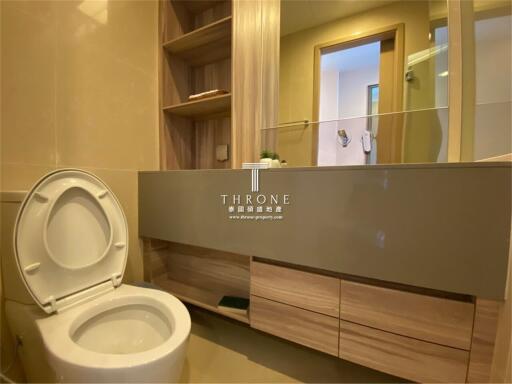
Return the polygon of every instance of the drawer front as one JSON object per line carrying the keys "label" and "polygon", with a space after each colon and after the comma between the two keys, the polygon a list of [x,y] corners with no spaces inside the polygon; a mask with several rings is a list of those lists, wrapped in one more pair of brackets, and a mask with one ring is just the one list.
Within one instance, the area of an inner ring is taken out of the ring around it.
{"label": "drawer front", "polygon": [[283,304],[255,296],[251,296],[250,319],[251,327],[297,343],[332,355],[337,356],[338,350],[339,320],[335,318]]}
{"label": "drawer front", "polygon": [[339,357],[377,370],[418,382],[465,382],[469,356],[469,352],[453,348],[430,343],[382,331],[341,320],[340,327]]}
{"label": "drawer front", "polygon": [[251,294],[294,306],[316,312],[335,317],[339,317],[339,279],[335,278],[264,263],[256,262],[251,263]]}
{"label": "drawer front", "polygon": [[470,348],[474,309],[473,303],[463,302],[368,285],[342,280],[340,291],[340,315],[341,319],[406,336],[457,348],[469,350]]}

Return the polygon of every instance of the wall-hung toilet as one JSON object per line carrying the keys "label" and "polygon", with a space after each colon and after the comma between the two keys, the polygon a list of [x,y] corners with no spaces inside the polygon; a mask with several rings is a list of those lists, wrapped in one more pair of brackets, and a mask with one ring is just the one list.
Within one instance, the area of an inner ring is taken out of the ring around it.
{"label": "wall-hung toilet", "polygon": [[[121,284],[127,257],[128,233],[125,216],[117,199],[108,187],[94,175],[78,170],[67,169],[51,173],[39,180],[25,198],[17,214],[14,231],[14,261],[2,260],[2,272],[5,276],[6,316],[12,333],[21,337],[20,355],[29,381],[47,381],[51,379],[67,382],[170,382],[178,380],[184,360],[191,323],[187,308],[172,295],[161,291]],[[16,284],[30,293],[31,304],[21,297]],[[15,274],[18,282],[12,281]]]}

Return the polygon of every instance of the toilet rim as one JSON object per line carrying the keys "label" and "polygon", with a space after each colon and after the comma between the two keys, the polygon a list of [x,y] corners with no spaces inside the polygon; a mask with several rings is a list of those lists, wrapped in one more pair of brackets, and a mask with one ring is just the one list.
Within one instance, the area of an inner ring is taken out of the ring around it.
{"label": "toilet rim", "polygon": [[[99,297],[88,303],[83,304],[59,314],[53,315],[38,322],[45,343],[49,352],[58,360],[76,366],[101,369],[131,367],[146,364],[172,353],[180,346],[186,342],[190,332],[191,326],[190,316],[184,304],[175,297],[165,292],[146,288],[121,286],[108,294]],[[88,320],[105,311],[134,304],[138,304],[150,306],[163,314],[172,328],[171,336],[157,347],[145,351],[125,354],[113,354],[91,351],[77,344],[72,338],[73,332]],[[62,322],[56,327],[53,321]],[[123,288],[129,288],[127,292],[122,292]]]}

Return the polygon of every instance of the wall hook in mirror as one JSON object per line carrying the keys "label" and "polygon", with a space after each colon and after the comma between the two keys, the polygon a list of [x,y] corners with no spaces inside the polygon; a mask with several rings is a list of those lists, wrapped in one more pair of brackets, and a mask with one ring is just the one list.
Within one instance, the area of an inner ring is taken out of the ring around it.
{"label": "wall hook in mirror", "polygon": [[340,128],[342,129],[338,129],[337,134],[338,132],[338,140],[340,140],[343,147],[347,147],[350,142],[351,142],[351,138],[346,131],[347,130]]}
{"label": "wall hook in mirror", "polygon": [[413,81],[415,79],[414,72],[412,69],[410,69],[406,71],[405,76],[405,80],[408,82]]}

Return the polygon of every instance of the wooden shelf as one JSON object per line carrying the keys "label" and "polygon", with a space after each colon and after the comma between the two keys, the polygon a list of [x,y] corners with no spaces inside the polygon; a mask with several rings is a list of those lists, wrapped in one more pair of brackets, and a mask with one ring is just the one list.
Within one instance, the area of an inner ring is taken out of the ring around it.
{"label": "wooden shelf", "polygon": [[213,89],[231,90],[233,71],[232,49],[234,18],[232,0],[166,0],[161,2],[159,30],[160,34],[160,66],[159,97],[161,109],[160,118],[160,131],[163,137],[160,148],[163,169],[194,169],[231,168],[231,161],[217,161],[215,150],[220,145],[231,147],[231,126],[232,98],[230,94],[214,96],[206,99],[191,101],[187,100],[188,96]]}
{"label": "wooden shelf", "polygon": [[155,284],[183,301],[225,316],[245,323],[249,324],[249,319],[248,315],[242,315],[217,308],[218,303],[222,297],[222,295],[168,279],[165,274],[154,279]]}
{"label": "wooden shelf", "polygon": [[226,94],[222,95],[214,96],[208,98],[187,102],[162,108],[165,112],[184,117],[189,117],[195,119],[203,119],[212,116],[227,116],[230,114],[231,100],[231,94]]}
{"label": "wooden shelf", "polygon": [[180,57],[194,66],[200,65],[229,57],[231,54],[231,38],[232,16],[229,16],[212,23],[164,43],[163,48],[170,54]]}

